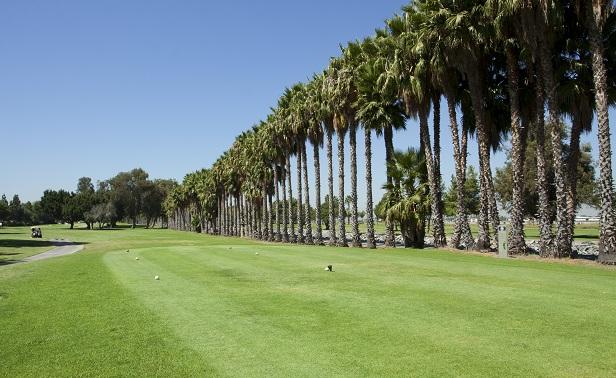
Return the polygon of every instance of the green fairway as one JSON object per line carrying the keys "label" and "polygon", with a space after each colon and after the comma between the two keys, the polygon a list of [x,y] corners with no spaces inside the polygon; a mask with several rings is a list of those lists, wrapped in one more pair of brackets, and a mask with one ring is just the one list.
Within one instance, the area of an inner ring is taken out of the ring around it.
{"label": "green fairway", "polygon": [[[584,265],[524,260],[502,260],[489,256],[430,250],[368,250],[264,244],[246,240],[221,238],[163,230],[126,229],[105,231],[67,230],[63,226],[43,227],[44,236],[55,234],[86,245],[84,251],[74,255],[30,263],[0,266],[0,376],[335,376],[606,376],[616,375],[616,271],[593,264]],[[29,247],[13,247],[28,228],[0,229],[3,254]],[[332,274],[323,270],[329,263],[335,268]]]}

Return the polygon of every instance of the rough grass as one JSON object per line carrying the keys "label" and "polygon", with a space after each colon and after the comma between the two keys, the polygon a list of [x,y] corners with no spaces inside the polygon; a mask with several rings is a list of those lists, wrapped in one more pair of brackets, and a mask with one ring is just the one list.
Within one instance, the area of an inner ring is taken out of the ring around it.
{"label": "rough grass", "polygon": [[[55,227],[54,232],[64,233],[70,240],[87,243],[83,253],[32,263],[8,265],[0,268],[0,376],[388,376],[614,376],[616,372],[616,271],[596,266],[497,259],[493,257],[432,250],[361,250],[275,245],[162,230],[70,231]],[[335,273],[324,272],[326,264],[333,264]],[[15,236],[0,233],[2,239]]]}

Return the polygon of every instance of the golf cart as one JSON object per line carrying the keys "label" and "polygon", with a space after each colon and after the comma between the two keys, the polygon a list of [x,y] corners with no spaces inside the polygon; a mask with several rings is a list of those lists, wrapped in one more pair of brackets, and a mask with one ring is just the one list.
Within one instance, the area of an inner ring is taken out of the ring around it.
{"label": "golf cart", "polygon": [[42,233],[40,227],[36,227],[35,226],[31,227],[31,237],[34,238],[42,238]]}

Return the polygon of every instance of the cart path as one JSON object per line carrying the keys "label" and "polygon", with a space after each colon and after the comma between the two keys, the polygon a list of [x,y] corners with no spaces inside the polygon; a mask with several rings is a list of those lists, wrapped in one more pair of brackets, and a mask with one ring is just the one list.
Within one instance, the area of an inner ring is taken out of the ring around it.
{"label": "cart path", "polygon": [[79,244],[73,243],[69,241],[65,240],[64,241],[52,240],[52,242],[56,247],[48,251],[35,255],[23,259],[24,262],[35,261],[56,257],[68,255],[76,253],[82,250],[84,246]]}

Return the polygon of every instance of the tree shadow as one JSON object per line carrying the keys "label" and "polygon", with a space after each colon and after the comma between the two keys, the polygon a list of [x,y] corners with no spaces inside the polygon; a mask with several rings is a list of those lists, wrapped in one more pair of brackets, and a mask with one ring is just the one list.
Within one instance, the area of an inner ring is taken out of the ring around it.
{"label": "tree shadow", "polygon": [[8,259],[0,259],[0,266],[12,265],[13,264],[22,262],[22,260]]}
{"label": "tree shadow", "polygon": [[599,238],[599,236],[594,234],[580,234],[576,233],[574,236],[574,241],[579,241],[575,239],[585,239],[598,240]]}
{"label": "tree shadow", "polygon": [[50,241],[46,240],[34,239],[2,239],[0,242],[0,248],[13,248],[36,247],[52,247],[55,245]]}
{"label": "tree shadow", "polygon": [[[0,241],[0,248],[5,248],[44,247],[54,247],[66,245],[78,245],[89,244],[85,242],[74,242],[62,240],[51,240],[29,239],[4,239]],[[0,255],[7,254],[0,251]]]}

